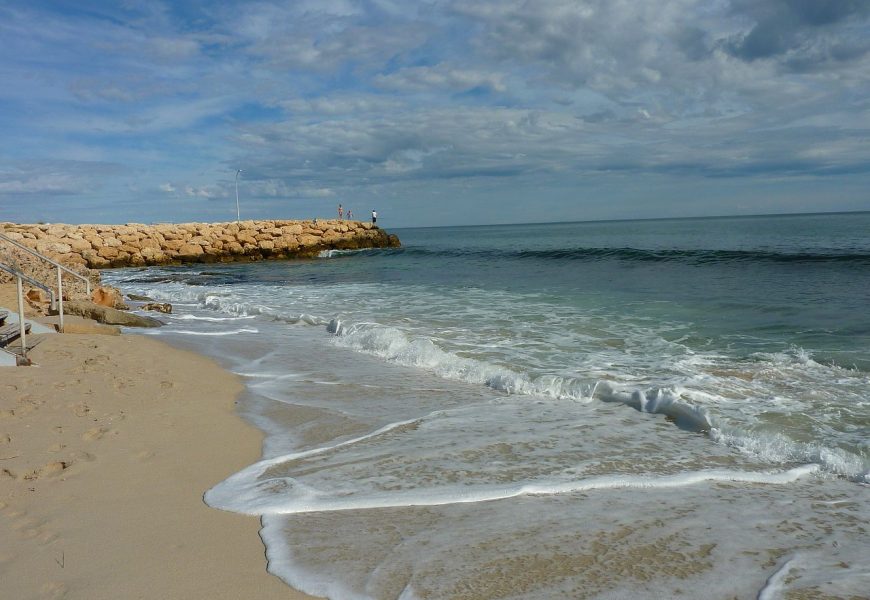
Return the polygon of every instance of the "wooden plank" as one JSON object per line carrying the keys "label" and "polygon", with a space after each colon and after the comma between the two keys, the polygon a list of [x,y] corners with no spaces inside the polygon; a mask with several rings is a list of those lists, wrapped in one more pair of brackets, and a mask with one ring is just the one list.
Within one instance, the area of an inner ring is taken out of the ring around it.
{"label": "wooden plank", "polygon": [[[16,323],[11,323],[6,325],[0,326],[0,347],[5,346],[16,339],[20,336],[20,326]],[[25,333],[29,333],[31,328],[30,323],[25,323]]]}

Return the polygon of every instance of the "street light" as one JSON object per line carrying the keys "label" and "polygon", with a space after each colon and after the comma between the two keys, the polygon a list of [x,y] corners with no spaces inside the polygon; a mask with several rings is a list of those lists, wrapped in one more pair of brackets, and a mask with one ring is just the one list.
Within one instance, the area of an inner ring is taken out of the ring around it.
{"label": "street light", "polygon": [[236,173],[235,180],[236,203],[237,205],[237,224],[241,223],[240,222],[239,197],[238,188],[238,179],[239,175],[242,171],[242,169],[238,169]]}

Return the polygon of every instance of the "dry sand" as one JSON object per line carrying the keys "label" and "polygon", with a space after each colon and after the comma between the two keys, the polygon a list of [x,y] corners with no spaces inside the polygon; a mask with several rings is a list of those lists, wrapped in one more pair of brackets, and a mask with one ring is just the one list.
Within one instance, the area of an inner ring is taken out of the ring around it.
{"label": "dry sand", "polygon": [[230,598],[234,599],[307,598],[268,574],[256,518],[218,511],[202,503],[204,490],[260,456],[261,434],[233,413],[234,398],[242,388],[238,379],[208,359],[142,336],[77,335],[69,334],[45,335],[30,356],[38,366],[0,368],[0,597],[13,599],[44,598],[116,599],[121,598]]}

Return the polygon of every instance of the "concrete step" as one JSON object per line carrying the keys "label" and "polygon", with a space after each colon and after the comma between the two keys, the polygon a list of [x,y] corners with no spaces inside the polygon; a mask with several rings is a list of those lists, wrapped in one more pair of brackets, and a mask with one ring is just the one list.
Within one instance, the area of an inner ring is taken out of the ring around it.
{"label": "concrete step", "polygon": [[6,351],[0,348],[0,367],[13,366],[11,367],[17,366],[17,358],[15,354]]}
{"label": "concrete step", "polygon": [[[31,334],[56,333],[54,328],[30,319],[25,318],[25,323],[31,324]],[[19,321],[19,317],[17,311],[4,307],[0,307],[0,311],[8,311],[8,315],[5,320],[6,325],[12,323],[17,324]]]}

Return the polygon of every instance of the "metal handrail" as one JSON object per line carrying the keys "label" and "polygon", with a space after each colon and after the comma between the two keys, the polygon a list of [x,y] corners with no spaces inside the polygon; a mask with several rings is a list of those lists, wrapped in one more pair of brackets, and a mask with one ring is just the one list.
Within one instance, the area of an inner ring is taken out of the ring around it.
{"label": "metal handrail", "polygon": [[62,333],[64,329],[63,294],[62,271],[86,282],[87,296],[90,297],[91,293],[91,289],[90,280],[86,277],[51,259],[37,251],[17,241],[0,232],[0,240],[6,241],[38,258],[51,264],[57,268],[57,286],[58,290],[56,300],[54,294],[51,294],[51,307],[58,309],[59,319],[59,329]]}
{"label": "metal handrail", "polygon": [[[19,335],[21,342],[21,350],[23,359],[28,362],[24,364],[31,364],[27,360],[26,329],[26,324],[24,316],[24,308],[22,282],[24,280],[48,293],[51,299],[53,305],[55,301],[55,297],[54,293],[49,287],[34,279],[26,275],[14,267],[0,262],[0,269],[9,273],[16,278],[18,302],[19,324]],[[62,313],[61,311],[61,331],[63,330]]]}
{"label": "metal handrail", "polygon": [[22,272],[14,267],[0,262],[0,269],[10,274],[15,277],[20,277],[32,285],[41,289],[47,293],[54,299],[55,292],[48,286],[26,275]]}
{"label": "metal handrail", "polygon": [[45,261],[50,263],[59,269],[85,282],[87,286],[87,293],[89,297],[91,292],[90,284],[90,280],[86,277],[63,265],[51,259],[37,251],[13,239],[2,233],[0,233],[0,239],[4,240],[25,251]]}

